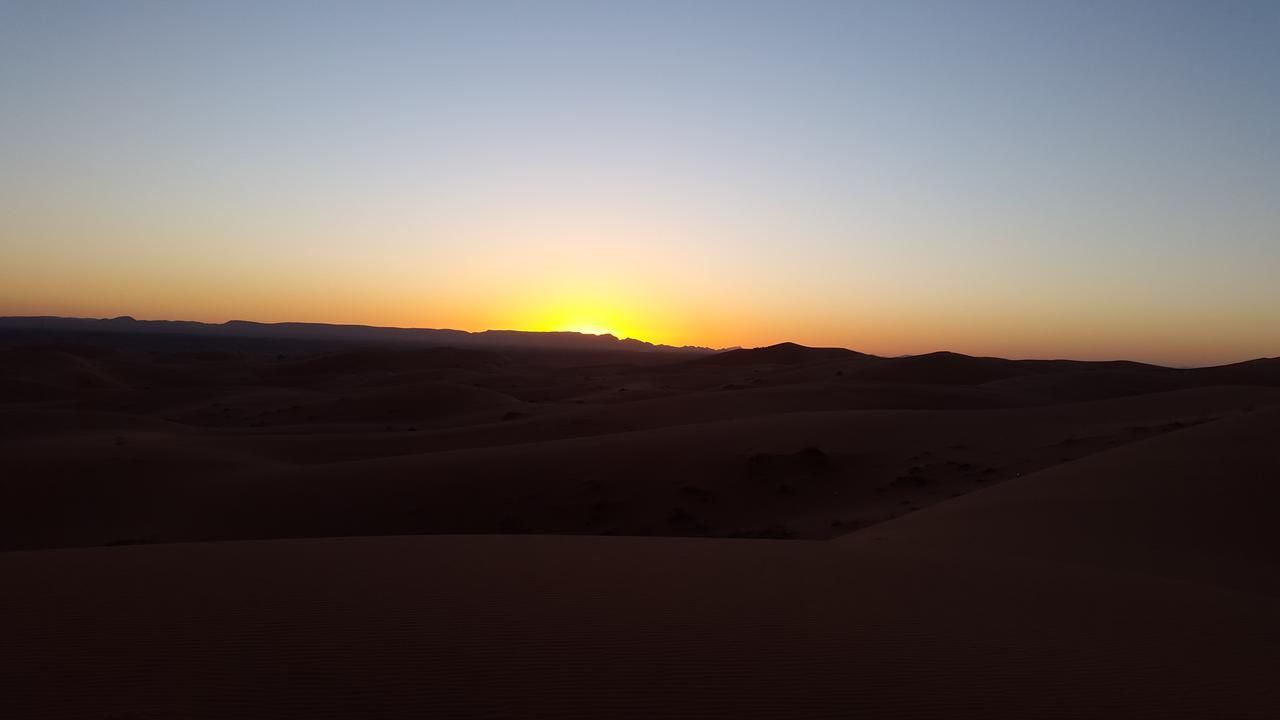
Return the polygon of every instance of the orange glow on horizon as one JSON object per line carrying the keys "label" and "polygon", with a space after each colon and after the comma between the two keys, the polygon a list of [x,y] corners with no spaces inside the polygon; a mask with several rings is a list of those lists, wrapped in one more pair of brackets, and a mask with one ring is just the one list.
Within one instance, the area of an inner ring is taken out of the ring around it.
{"label": "orange glow on horizon", "polygon": [[[1130,359],[1170,365],[1212,365],[1274,355],[1274,335],[1253,330],[1264,326],[1265,304],[1222,321],[1216,308],[1189,308],[1179,317],[1160,317],[1146,307],[1064,306],[1039,297],[1012,308],[976,291],[966,294],[964,303],[946,305],[945,298],[923,292],[888,303],[892,289],[868,282],[827,303],[815,289],[789,294],[770,287],[736,286],[731,275],[712,285],[656,273],[623,274],[621,264],[609,268],[529,274],[503,286],[471,273],[424,284],[413,266],[379,278],[348,277],[336,282],[326,277],[294,277],[292,284],[267,282],[266,272],[213,272],[194,278],[155,277],[124,266],[111,273],[62,268],[50,263],[46,272],[0,273],[0,315],[54,315],[107,318],[128,314],[142,320],[301,322],[457,329],[475,332],[487,330],[574,331],[675,346],[756,347],[787,341],[813,346],[836,346],[888,357],[941,350],[1014,358]],[[1186,344],[1180,329],[1191,322],[1201,330],[1194,348]],[[81,291],[70,297],[59,290],[72,285]]]}
{"label": "orange glow on horizon", "polygon": [[567,332],[571,332],[589,335],[595,335],[599,336],[606,335],[612,335],[621,339],[627,336],[608,328],[596,325],[584,324],[576,324],[564,327],[560,330]]}

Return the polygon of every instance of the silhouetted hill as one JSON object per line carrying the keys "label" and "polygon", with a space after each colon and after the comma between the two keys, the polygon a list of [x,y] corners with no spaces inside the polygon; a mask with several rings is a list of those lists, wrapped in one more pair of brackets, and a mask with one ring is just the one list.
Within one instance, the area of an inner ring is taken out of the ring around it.
{"label": "silhouetted hill", "polygon": [[976,384],[1013,377],[1030,372],[1028,368],[1020,368],[1017,362],[998,358],[974,357],[948,352],[936,352],[929,354],[885,359],[855,371],[854,377],[863,381],[932,384]]}
{"label": "silhouetted hill", "polygon": [[1014,360],[992,357],[978,357],[942,351],[926,354],[884,359],[857,370],[853,376],[864,381],[956,385],[975,385],[1032,376],[1079,372],[1169,372],[1169,368],[1133,362],[1096,362],[1065,360]]}
{"label": "silhouetted hill", "polygon": [[1225,385],[1256,385],[1275,386],[1280,385],[1280,358],[1262,358],[1228,365],[1192,369],[1185,372],[1194,376],[1202,383],[1209,383]]}
{"label": "silhouetted hill", "polygon": [[784,342],[766,347],[745,349],[735,349],[700,358],[694,361],[700,364],[725,366],[765,364],[780,364],[787,365],[826,360],[862,357],[873,357],[844,348],[820,348],[810,347],[790,342]]}
{"label": "silhouetted hill", "polygon": [[711,348],[658,345],[634,339],[620,339],[612,335],[592,335],[573,332],[536,332],[505,330],[491,330],[475,333],[451,329],[405,328],[294,322],[264,323],[236,320],[218,324],[191,321],[139,320],[126,316],[109,319],[74,318],[39,316],[35,317],[0,317],[0,330],[51,333],[106,333],[144,335],[179,335],[203,337],[370,343],[390,343],[467,348],[509,348],[608,351],[711,353]]}

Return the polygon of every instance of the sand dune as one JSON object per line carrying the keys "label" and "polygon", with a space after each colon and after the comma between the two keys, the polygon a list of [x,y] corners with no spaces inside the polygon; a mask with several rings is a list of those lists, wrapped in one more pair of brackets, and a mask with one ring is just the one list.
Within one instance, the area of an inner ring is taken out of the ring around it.
{"label": "sand dune", "polygon": [[854,360],[872,357],[843,348],[815,348],[788,342],[760,348],[741,348],[702,357],[689,361],[690,364],[724,366],[759,365],[770,365],[777,364],[786,365],[826,360]]}
{"label": "sand dune", "polygon": [[[16,392],[0,409],[0,549],[112,544],[144,539],[158,542],[417,533],[491,532],[825,538],[837,536],[1000,482],[1138,440],[1280,402],[1272,360],[1193,372],[1124,363],[1013,361],[946,354],[890,359],[791,344],[703,357],[432,348],[366,347],[314,354],[253,354],[233,348],[63,345],[51,348],[18,344],[0,354],[11,382],[40,382],[63,393],[49,398]],[[805,464],[811,450],[822,462]]]}
{"label": "sand dune", "polygon": [[[1224,475],[1271,473],[1276,458],[1265,442],[1280,428],[1280,413],[1271,410],[1185,429],[1010,482],[828,543],[697,539],[443,536],[177,545],[0,554],[0,568],[12,587],[0,600],[6,644],[0,650],[11,707],[22,717],[283,717],[287,716],[612,717],[1273,717],[1280,695],[1271,675],[1280,659],[1280,614],[1274,581],[1274,532],[1236,505],[1240,486],[1222,485]],[[1137,503],[1174,467],[1169,499],[1149,508]],[[1228,573],[1203,573],[1239,550]],[[1225,453],[1236,459],[1224,469],[1209,461]],[[86,596],[84,587],[116,588],[106,595]],[[1275,503],[1270,488],[1254,500]]]}
{"label": "sand dune", "polygon": [[706,356],[507,349],[253,347],[160,337],[162,341],[10,346],[0,353],[0,604],[0,691],[7,717],[984,717],[1275,717],[1280,693],[1271,676],[1280,664],[1280,571],[1274,558],[1280,423],[1280,367],[1274,359],[1192,371],[1113,362],[1015,361],[944,354],[892,359],[789,345]]}
{"label": "sand dune", "polygon": [[1024,561],[1081,563],[1110,570],[1201,583],[1280,597],[1280,526],[1276,524],[1275,508],[1280,506],[1280,450],[1273,441],[1280,436],[1280,409],[1273,408],[1207,423],[1092,455],[950,501],[850,537],[853,542],[920,544],[964,555],[1017,557]]}
{"label": "sand dune", "polygon": [[[624,405],[591,413],[538,416],[443,430],[356,431],[340,424],[328,432],[303,432],[288,426],[212,433],[164,423],[89,427],[70,433],[58,418],[87,422],[93,415],[69,412],[31,424],[32,435],[0,445],[0,471],[26,481],[5,483],[4,539],[8,548],[102,544],[139,536],[168,541],[340,535],[463,532],[553,532],[667,535],[830,537],[1031,472],[1198,422],[1241,413],[1261,402],[1280,402],[1280,389],[1207,388],[1071,405],[976,411],[881,410],[774,413],[702,422],[664,416],[648,427]],[[821,467],[788,465],[784,459],[809,447],[822,454]],[[67,534],[57,543],[51,527]],[[124,488],[146,488],[141,496]]]}

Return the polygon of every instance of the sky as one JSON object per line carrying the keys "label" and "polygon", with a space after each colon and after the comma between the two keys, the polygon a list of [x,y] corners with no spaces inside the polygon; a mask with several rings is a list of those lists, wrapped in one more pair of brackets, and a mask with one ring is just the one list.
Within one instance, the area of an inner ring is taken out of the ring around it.
{"label": "sky", "polygon": [[940,350],[1011,357],[1126,358],[1190,366],[1280,355],[1280,3],[1272,1],[946,2],[554,2],[85,2],[0,0],[0,315],[330,322],[448,328],[606,331],[660,343],[750,347],[788,340],[893,355]]}

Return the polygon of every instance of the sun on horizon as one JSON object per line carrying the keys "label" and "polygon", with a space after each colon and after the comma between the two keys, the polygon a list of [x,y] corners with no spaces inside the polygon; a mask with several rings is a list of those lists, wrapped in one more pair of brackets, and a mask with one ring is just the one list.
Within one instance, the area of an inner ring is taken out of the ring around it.
{"label": "sun on horizon", "polygon": [[582,324],[576,324],[561,328],[561,331],[600,336],[603,335],[612,335],[624,340],[624,336],[618,332],[602,325],[586,323]]}
{"label": "sun on horizon", "polygon": [[530,331],[551,332],[573,332],[591,335],[611,335],[620,339],[636,338],[654,342],[651,330],[663,324],[661,319],[650,317],[638,303],[603,293],[577,290],[565,290],[554,296],[534,299],[522,304],[520,312],[507,317],[505,322],[514,327],[520,327]]}
{"label": "sun on horizon", "polygon": [[522,3],[501,9],[466,2],[313,4],[280,3],[0,3],[0,87],[23,103],[0,115],[0,314],[312,322],[601,334],[673,346],[764,346],[785,340],[891,356],[945,350],[1003,357],[1121,358],[1172,365],[1222,364],[1280,353],[1280,241],[1280,162],[1279,3],[1010,3],[972,2],[744,3]]}

